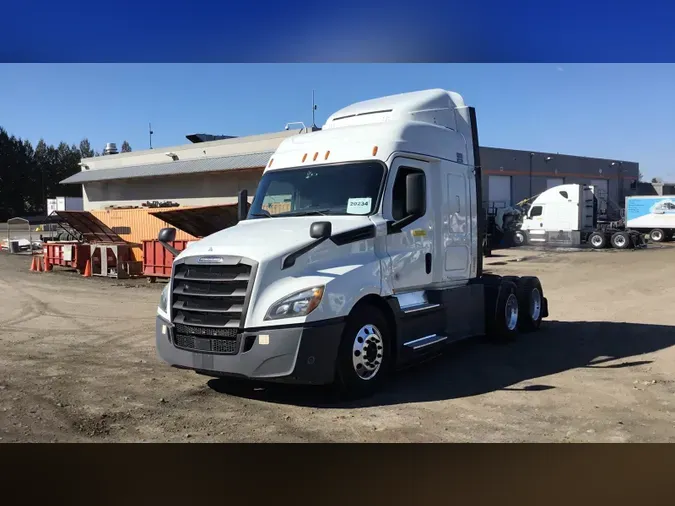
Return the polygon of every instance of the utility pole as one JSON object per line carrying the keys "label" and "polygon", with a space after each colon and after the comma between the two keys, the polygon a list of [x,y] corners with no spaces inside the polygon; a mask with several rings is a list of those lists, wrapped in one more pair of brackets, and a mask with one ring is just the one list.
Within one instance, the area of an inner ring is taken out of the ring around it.
{"label": "utility pole", "polygon": [[152,136],[154,132],[153,131],[151,125],[151,123],[149,123],[149,139],[150,149],[154,149],[152,147]]}

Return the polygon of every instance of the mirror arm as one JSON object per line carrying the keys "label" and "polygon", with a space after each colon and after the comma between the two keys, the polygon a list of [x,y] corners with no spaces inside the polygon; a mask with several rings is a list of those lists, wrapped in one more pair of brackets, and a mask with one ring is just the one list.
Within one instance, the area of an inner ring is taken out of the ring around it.
{"label": "mirror arm", "polygon": [[169,244],[162,241],[159,241],[162,246],[168,251],[176,257],[180,254],[180,251],[179,251]]}
{"label": "mirror arm", "polygon": [[405,227],[420,217],[416,215],[409,215],[397,221],[391,221],[387,222],[388,228],[388,233],[397,233],[401,231],[403,227]]}

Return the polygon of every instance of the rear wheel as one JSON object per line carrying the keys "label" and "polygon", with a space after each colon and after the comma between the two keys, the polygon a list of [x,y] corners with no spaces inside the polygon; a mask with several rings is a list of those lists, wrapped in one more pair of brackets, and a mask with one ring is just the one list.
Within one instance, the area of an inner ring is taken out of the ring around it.
{"label": "rear wheel", "polygon": [[364,397],[372,394],[380,388],[390,368],[391,344],[388,321],[376,307],[370,306],[360,306],[349,317],[343,333],[338,353],[336,372],[336,385],[342,394],[354,398]]}
{"label": "rear wheel", "polygon": [[499,287],[495,306],[493,307],[494,313],[489,314],[488,323],[488,335],[499,342],[508,342],[514,340],[517,335],[519,314],[519,303],[517,291],[517,285],[510,279],[503,279]]}
{"label": "rear wheel", "polygon": [[542,286],[538,278],[529,276],[520,278],[517,286],[518,290],[519,310],[518,322],[520,330],[526,332],[534,331],[539,329],[543,316],[543,309],[544,299]]}
{"label": "rear wheel", "polygon": [[649,236],[651,241],[656,242],[663,242],[666,238],[666,236],[663,230],[659,229],[654,229],[650,231]]}
{"label": "rear wheel", "polygon": [[630,236],[625,232],[615,232],[611,237],[611,244],[614,248],[619,249],[626,249],[631,245]]}
{"label": "rear wheel", "polygon": [[606,238],[604,234],[599,232],[594,232],[589,235],[588,241],[593,249],[602,249],[606,247]]}

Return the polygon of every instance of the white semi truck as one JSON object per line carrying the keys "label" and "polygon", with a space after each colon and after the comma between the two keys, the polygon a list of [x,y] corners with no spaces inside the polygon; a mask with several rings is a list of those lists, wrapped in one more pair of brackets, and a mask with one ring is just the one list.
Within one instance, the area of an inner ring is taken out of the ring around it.
{"label": "white semi truck", "polygon": [[[191,369],[207,376],[336,385],[349,394],[367,395],[383,383],[388,371],[439,352],[445,345],[467,337],[487,334],[508,341],[520,331],[537,331],[549,307],[537,277],[502,277],[484,273],[482,257],[483,215],[481,207],[481,176],[475,113],[457,93],[429,89],[352,104],[330,116],[322,130],[299,134],[284,140],[269,161],[248,212],[247,195],[240,193],[240,223],[192,244],[175,258],[171,279],[161,295],[156,322],[156,345],[160,358],[175,367]],[[176,229],[162,229],[158,238],[168,249]]]}
{"label": "white semi truck", "polygon": [[667,208],[667,198],[645,197],[626,197],[626,219],[603,222],[598,219],[597,202],[592,185],[572,184],[564,184],[547,189],[532,200],[513,233],[514,243],[520,245],[578,246],[588,244],[595,249],[601,249],[609,246],[619,249],[626,249],[644,244],[643,234],[648,234],[652,241],[659,242],[672,236],[673,222],[661,211]]}

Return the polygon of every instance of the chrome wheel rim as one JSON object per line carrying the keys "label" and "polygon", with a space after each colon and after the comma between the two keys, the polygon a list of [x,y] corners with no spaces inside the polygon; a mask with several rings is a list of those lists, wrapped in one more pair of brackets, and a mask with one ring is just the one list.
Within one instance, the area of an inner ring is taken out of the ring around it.
{"label": "chrome wheel rim", "polygon": [[507,329],[511,331],[515,330],[518,320],[518,302],[517,298],[515,294],[510,294],[507,299],[505,307],[505,316]]}
{"label": "chrome wheel rim", "polygon": [[541,296],[540,291],[536,288],[534,288],[531,293],[530,310],[530,316],[533,321],[538,321],[541,313]]}
{"label": "chrome wheel rim", "polygon": [[625,237],[621,235],[619,235],[614,238],[614,242],[616,246],[621,247],[625,245],[626,241]]}
{"label": "chrome wheel rim", "polygon": [[656,242],[659,242],[662,238],[662,234],[659,232],[652,232],[652,240]]}
{"label": "chrome wheel rim", "polygon": [[591,244],[596,247],[599,247],[602,243],[602,237],[595,235],[597,236],[593,236],[591,240]]}
{"label": "chrome wheel rim", "polygon": [[369,324],[362,327],[355,336],[352,353],[353,368],[358,377],[363,380],[370,380],[376,376],[380,369],[383,361],[383,340],[379,329],[373,325]]}

